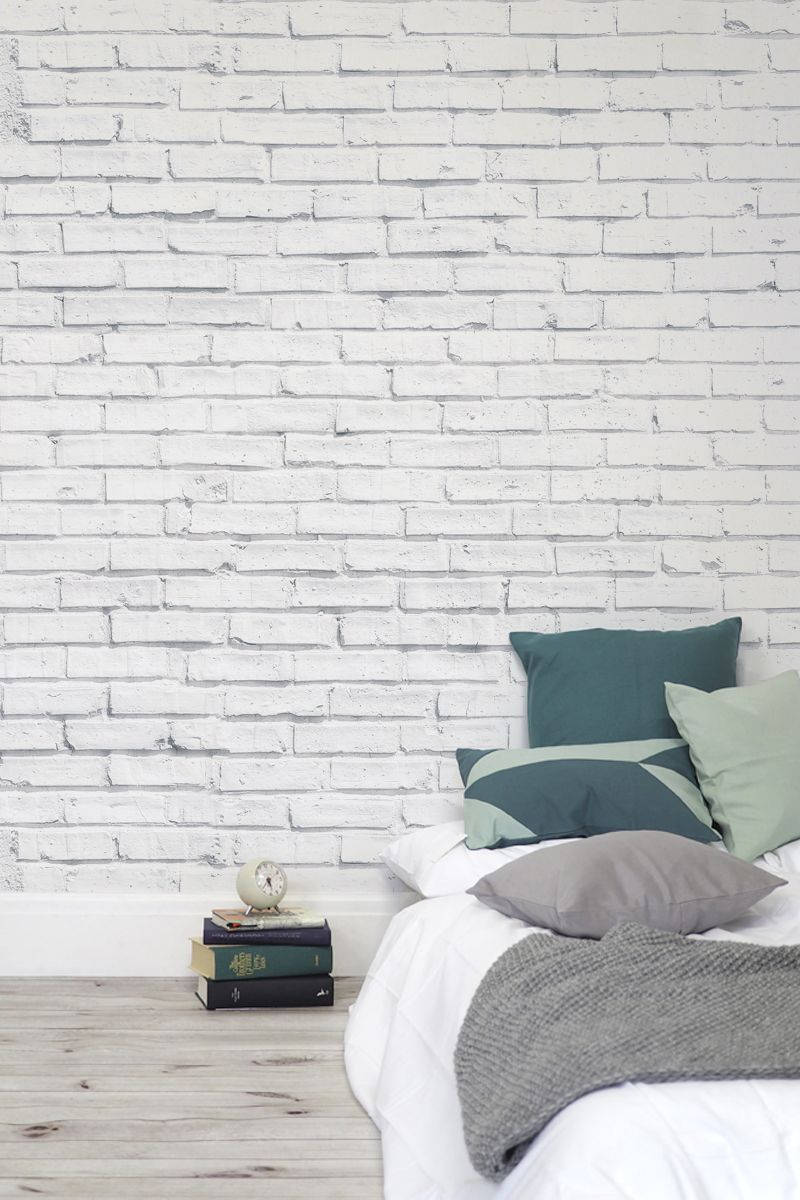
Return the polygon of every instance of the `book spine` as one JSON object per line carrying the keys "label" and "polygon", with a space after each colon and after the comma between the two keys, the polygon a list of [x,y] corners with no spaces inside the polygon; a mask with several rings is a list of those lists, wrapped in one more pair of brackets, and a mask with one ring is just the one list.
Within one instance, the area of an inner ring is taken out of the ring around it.
{"label": "book spine", "polygon": [[204,987],[206,1007],[211,1010],[236,1008],[299,1007],[311,1007],[332,1006],[334,998],[334,983],[332,977],[327,976],[306,976],[237,981],[200,980]]}
{"label": "book spine", "polygon": [[329,974],[332,964],[332,952],[330,947],[311,947],[292,945],[272,946],[249,944],[245,946],[219,946],[212,949],[215,962],[214,979],[219,981],[224,980],[252,979]]}
{"label": "book spine", "polygon": [[216,925],[210,918],[205,918],[203,930],[203,944],[208,945],[241,945],[245,944],[268,945],[331,946],[331,932],[329,926],[310,928],[296,928],[273,930],[248,929],[228,930]]}

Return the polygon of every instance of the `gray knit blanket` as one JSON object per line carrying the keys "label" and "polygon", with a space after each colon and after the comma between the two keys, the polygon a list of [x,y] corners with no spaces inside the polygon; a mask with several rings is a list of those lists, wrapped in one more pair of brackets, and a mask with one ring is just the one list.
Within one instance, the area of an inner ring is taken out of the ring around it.
{"label": "gray knit blanket", "polygon": [[508,1174],[546,1123],[573,1101],[593,1091],[628,1081],[651,1082],[800,1077],[800,946],[763,947],[742,943],[693,940],[626,922],[598,941],[534,934],[511,947],[488,971],[472,1000],[457,1040],[455,1066],[466,1144],[475,1170],[496,1181]]}

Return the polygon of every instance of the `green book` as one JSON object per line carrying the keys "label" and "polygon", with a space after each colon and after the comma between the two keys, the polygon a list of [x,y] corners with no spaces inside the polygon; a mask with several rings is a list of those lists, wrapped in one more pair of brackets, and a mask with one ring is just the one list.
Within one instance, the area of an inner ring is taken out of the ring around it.
{"label": "green book", "polygon": [[307,975],[328,974],[332,967],[332,950],[330,946],[272,945],[245,944],[205,945],[200,938],[192,938],[191,970],[210,980],[234,980]]}

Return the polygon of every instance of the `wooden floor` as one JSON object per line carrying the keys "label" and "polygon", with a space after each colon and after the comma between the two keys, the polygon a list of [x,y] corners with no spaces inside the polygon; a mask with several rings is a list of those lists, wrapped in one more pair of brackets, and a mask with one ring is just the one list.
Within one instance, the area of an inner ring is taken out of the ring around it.
{"label": "wooden floor", "polygon": [[378,1200],[381,1195],[380,1148],[376,1130],[350,1094],[342,1063],[342,1037],[348,1006],[356,996],[360,980],[338,980],[334,1009],[206,1012],[194,996],[191,980],[135,979],[0,979],[0,1197],[40,1196],[88,1200],[251,1200]]}

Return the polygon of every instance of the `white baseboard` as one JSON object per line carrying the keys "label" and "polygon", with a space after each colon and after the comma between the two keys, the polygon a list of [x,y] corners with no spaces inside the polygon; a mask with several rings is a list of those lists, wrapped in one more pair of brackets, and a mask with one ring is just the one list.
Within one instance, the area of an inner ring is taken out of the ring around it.
{"label": "white baseboard", "polygon": [[[203,919],[213,907],[226,906],[226,900],[200,896],[140,895],[20,894],[0,896],[0,976],[158,976],[173,977],[188,975],[188,938],[201,935]],[[364,975],[392,916],[415,898],[411,892],[373,897],[298,898],[297,903],[325,913],[333,932],[334,975]]]}

